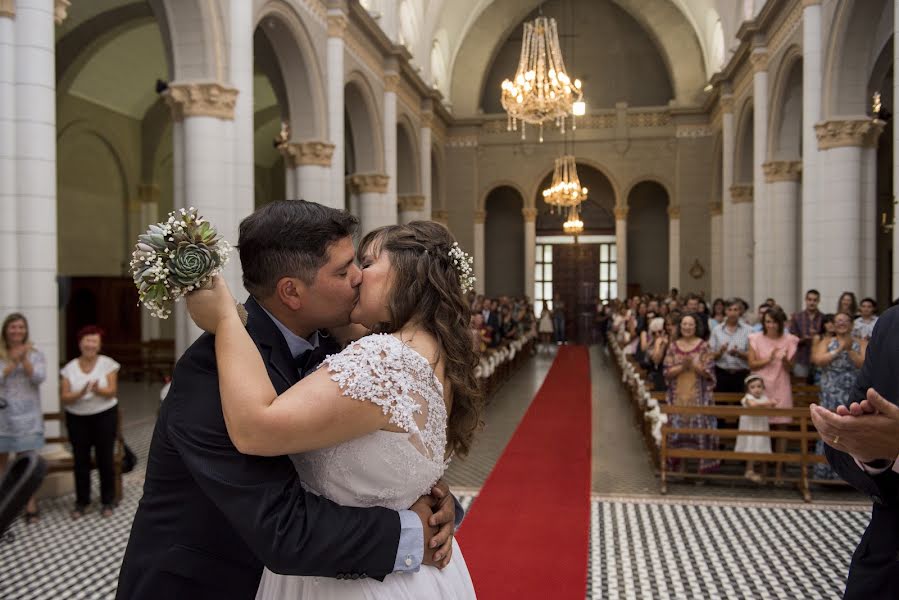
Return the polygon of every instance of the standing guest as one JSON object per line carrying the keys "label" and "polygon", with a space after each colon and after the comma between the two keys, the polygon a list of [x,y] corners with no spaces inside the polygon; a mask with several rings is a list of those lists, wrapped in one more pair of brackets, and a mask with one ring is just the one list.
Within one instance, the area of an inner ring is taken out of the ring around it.
{"label": "standing guest", "polygon": [[[684,314],[678,325],[677,338],[669,344],[664,363],[664,373],[668,386],[666,401],[669,405],[680,406],[713,406],[713,391],[715,384],[715,377],[713,365],[707,343],[698,335],[699,322],[693,314]],[[718,436],[674,434],[669,437],[668,447],[706,450],[718,448]],[[715,416],[670,414],[669,421],[674,428],[703,428],[714,429],[718,426]],[[699,472],[707,472],[718,467],[720,461],[712,459],[700,459]],[[684,461],[680,466],[683,472],[686,466]]]}
{"label": "standing guest", "polygon": [[[835,335],[834,319],[835,315],[831,313],[823,315],[822,322],[822,330],[820,334],[814,336],[812,343],[812,355],[813,357],[819,346],[823,345],[826,352],[826,347]],[[821,372],[819,368],[812,366],[812,384],[816,385],[820,385]]]}
{"label": "standing guest", "polygon": [[878,318],[876,314],[877,304],[875,300],[871,298],[864,298],[860,303],[860,316],[855,319],[852,331],[853,337],[865,340],[870,339],[875,324]]}
{"label": "standing guest", "polygon": [[[813,356],[813,362],[821,369],[820,390],[820,406],[832,411],[836,410],[837,406],[849,404],[848,399],[853,386],[863,364],[868,340],[861,340],[853,337],[852,320],[851,315],[839,313],[834,316],[834,325],[835,335],[825,344],[819,344]],[[815,478],[820,479],[833,479],[837,478],[830,466],[825,463],[817,463],[814,468]],[[824,442],[818,439],[816,451],[820,456],[824,454]]]}
{"label": "standing guest", "polygon": [[744,386],[744,380],[749,374],[748,356],[750,327],[740,321],[742,306],[739,299],[733,298],[727,300],[724,321],[714,329],[710,337],[710,347],[715,362],[716,386],[715,391],[735,393],[742,391]]}
{"label": "standing guest", "polygon": [[[768,408],[774,406],[774,402],[765,396],[764,381],[757,375],[750,375],[745,379],[746,393],[741,400],[741,406],[748,408]],[[769,437],[757,435],[739,435],[736,441],[734,451],[738,452],[771,454],[771,441]],[[738,429],[742,431],[757,432],[769,432],[768,418],[763,416],[741,415],[739,419]],[[755,470],[755,461],[747,461],[744,477],[756,483],[761,482],[762,478]]]}
{"label": "standing guest", "polygon": [[819,310],[820,293],[814,289],[809,289],[805,295],[805,309],[792,315],[789,326],[789,331],[798,337],[799,341],[793,371],[794,376],[808,380],[811,376],[811,365],[812,341],[822,330],[823,315]]}
{"label": "standing guest", "polygon": [[[770,308],[764,313],[763,321],[764,331],[750,335],[748,362],[750,369],[762,377],[768,397],[776,402],[776,408],[792,408],[793,402],[790,374],[799,339],[795,336],[785,332],[786,315],[778,305]],[[778,427],[788,425],[793,420],[789,417],[769,417],[769,423]],[[775,451],[781,453],[785,451],[787,439],[777,438]],[[778,462],[776,466],[776,479],[781,480],[782,463]]]}
{"label": "standing guest", "polygon": [[103,330],[95,326],[85,326],[77,334],[80,355],[66,364],[61,371],[61,391],[60,400],[65,407],[67,431],[73,449],[76,502],[70,517],[77,519],[82,517],[90,503],[90,487],[91,453],[93,449],[100,478],[101,516],[106,517],[112,516],[115,499],[115,484],[114,451],[118,422],[117,391],[117,375],[121,365],[109,357],[101,354]]}
{"label": "standing guest", "polygon": [[565,305],[559,294],[554,295],[552,314],[555,340],[556,344],[563,344],[567,342],[566,329],[566,322]]}
{"label": "standing guest", "polygon": [[859,315],[857,299],[855,294],[849,291],[845,291],[841,295],[838,300],[836,313],[842,312],[851,315],[854,320]]}
{"label": "standing guest", "polygon": [[752,326],[752,332],[757,333],[762,332],[764,327],[764,316],[770,307],[767,303],[763,303],[758,306],[758,319],[756,323]]}
{"label": "standing guest", "polygon": [[[0,411],[0,473],[5,471],[11,453],[20,454],[38,451],[44,446],[43,417],[39,387],[46,377],[46,363],[44,355],[33,347],[30,340],[27,319],[21,313],[13,313],[6,317],[2,326],[2,344],[0,348],[0,396],[8,402],[6,408]],[[35,498],[31,497],[26,504],[25,519],[28,524],[36,523],[40,518]]]}
{"label": "standing guest", "polygon": [[726,318],[726,306],[724,300],[720,298],[718,298],[713,301],[711,314],[709,322],[710,331],[713,331],[715,327],[724,322]]}
{"label": "standing guest", "polygon": [[702,311],[701,306],[701,299],[698,295],[690,293],[687,297],[684,309],[684,314],[692,314],[697,317],[698,335],[704,339],[708,339],[708,330],[709,332],[708,321],[709,317],[707,313]]}
{"label": "standing guest", "polygon": [[543,307],[539,321],[538,330],[542,349],[549,351],[553,335],[553,326],[552,313],[548,307],[548,303],[545,299],[543,302]]}

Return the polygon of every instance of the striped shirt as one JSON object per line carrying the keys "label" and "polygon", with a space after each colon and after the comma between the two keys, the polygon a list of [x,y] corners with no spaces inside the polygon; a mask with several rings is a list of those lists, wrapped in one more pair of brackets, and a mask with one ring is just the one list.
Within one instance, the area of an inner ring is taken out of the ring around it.
{"label": "striped shirt", "polygon": [[[717,352],[721,347],[735,348],[742,352],[748,352],[749,342],[749,336],[752,331],[750,327],[744,323],[739,322],[732,333],[724,322],[713,329],[709,343],[712,351]],[[726,351],[715,363],[717,367],[730,371],[749,370],[747,361]]]}

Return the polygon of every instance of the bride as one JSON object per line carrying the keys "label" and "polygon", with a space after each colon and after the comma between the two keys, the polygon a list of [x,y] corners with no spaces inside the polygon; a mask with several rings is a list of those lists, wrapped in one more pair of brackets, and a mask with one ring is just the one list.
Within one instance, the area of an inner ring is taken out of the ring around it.
{"label": "bride", "polygon": [[[241,453],[268,456],[289,454],[302,480],[314,492],[346,506],[380,506],[398,510],[408,508],[441,477],[452,455],[466,455],[479,422],[483,399],[474,376],[477,359],[472,350],[469,329],[469,309],[463,299],[464,257],[446,228],[431,222],[416,222],[377,228],[363,239],[356,254],[363,272],[358,301],[350,319],[376,333],[350,344],[345,350],[324,360],[321,368],[278,396],[269,379],[262,358],[242,324],[229,289],[219,276],[212,289],[192,293],[186,302],[196,324],[214,335],[223,411],[230,439]],[[417,573],[393,573],[381,581],[364,578],[354,580],[285,576],[265,570],[256,596],[259,600],[475,598],[473,585],[457,542],[453,540],[452,561],[443,569],[423,565]]]}

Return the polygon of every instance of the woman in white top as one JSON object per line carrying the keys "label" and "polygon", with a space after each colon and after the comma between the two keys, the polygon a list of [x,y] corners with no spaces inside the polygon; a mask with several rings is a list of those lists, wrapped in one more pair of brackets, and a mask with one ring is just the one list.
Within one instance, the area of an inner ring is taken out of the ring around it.
{"label": "woman in white top", "polygon": [[100,354],[103,331],[97,326],[86,326],[77,333],[80,356],[66,364],[61,371],[61,401],[66,411],[66,425],[74,456],[74,470],[76,490],[76,504],[71,514],[73,519],[78,519],[83,515],[90,503],[91,452],[93,448],[100,478],[102,517],[112,516],[115,498],[114,446],[116,440],[118,416],[117,401],[117,375],[120,365],[115,360]]}

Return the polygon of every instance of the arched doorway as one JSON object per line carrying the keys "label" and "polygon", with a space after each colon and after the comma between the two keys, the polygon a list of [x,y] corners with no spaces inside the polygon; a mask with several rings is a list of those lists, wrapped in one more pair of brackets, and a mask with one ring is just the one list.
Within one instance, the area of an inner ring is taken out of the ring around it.
{"label": "arched doorway", "polygon": [[485,203],[486,216],[485,227],[485,294],[491,297],[525,295],[524,284],[524,274],[521,267],[524,263],[524,225],[522,211],[524,200],[519,191],[510,186],[499,186],[488,194]]}
{"label": "arched doorway", "polygon": [[664,187],[655,181],[642,181],[633,186],[627,197],[628,214],[627,221],[628,295],[638,295],[648,293],[665,293],[669,288],[668,258],[669,254],[669,219],[667,211],[670,199]]}
{"label": "arched doorway", "polygon": [[552,308],[554,301],[561,300],[565,309],[568,339],[582,343],[592,343],[593,323],[597,299],[607,300],[619,297],[625,290],[618,290],[617,277],[617,248],[615,244],[615,225],[614,208],[616,204],[615,189],[606,175],[597,168],[578,161],[577,170],[581,185],[589,189],[588,199],[580,206],[580,217],[584,224],[584,232],[576,238],[564,234],[563,227],[566,215],[552,210],[543,200],[542,191],[551,185],[553,175],[551,171],[544,177],[537,189],[535,204],[538,210],[536,224],[535,307],[539,311],[545,299]]}

